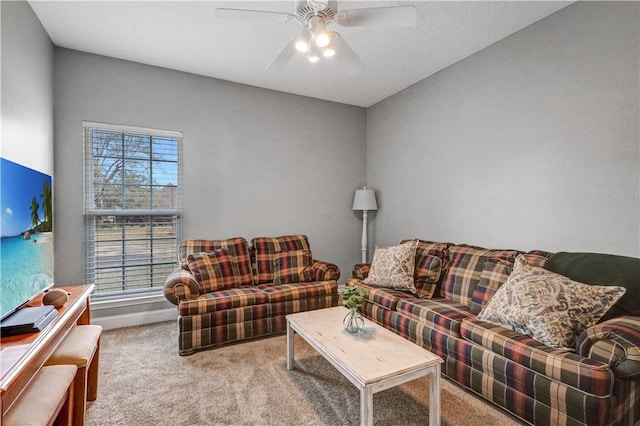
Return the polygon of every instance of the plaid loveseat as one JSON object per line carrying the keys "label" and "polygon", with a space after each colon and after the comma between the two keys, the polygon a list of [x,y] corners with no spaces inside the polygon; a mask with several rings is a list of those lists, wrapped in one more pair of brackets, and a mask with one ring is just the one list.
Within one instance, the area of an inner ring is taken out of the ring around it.
{"label": "plaid loveseat", "polygon": [[586,329],[577,339],[575,346],[569,350],[550,347],[527,335],[477,319],[477,314],[510,275],[515,256],[523,253],[516,250],[489,250],[474,246],[417,241],[414,278],[416,290],[414,294],[363,283],[370,270],[370,264],[356,264],[346,285],[359,285],[369,289],[369,295],[362,309],[365,316],[443,358],[443,374],[528,423],[538,425],[639,425],[640,418],[640,259],[600,254],[531,252],[524,253],[527,262],[586,284],[622,285],[627,288],[625,295],[610,309],[598,323]]}
{"label": "plaid loveseat", "polygon": [[262,237],[252,239],[251,247],[243,237],[220,240],[185,240],[179,246],[179,261],[181,265],[170,274],[164,285],[164,295],[172,303],[178,305],[179,355],[188,355],[200,350],[231,342],[274,334],[286,331],[286,314],[335,306],[338,301],[337,284],[340,274],[339,268],[333,264],[312,259],[308,238],[304,234],[274,238]]}

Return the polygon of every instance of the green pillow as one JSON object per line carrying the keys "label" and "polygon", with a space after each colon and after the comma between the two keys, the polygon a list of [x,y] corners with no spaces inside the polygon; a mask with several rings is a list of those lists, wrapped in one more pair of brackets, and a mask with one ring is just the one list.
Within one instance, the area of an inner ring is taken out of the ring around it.
{"label": "green pillow", "polygon": [[640,259],[636,258],[606,254],[558,252],[548,258],[543,267],[548,270],[565,276],[575,281],[593,285],[616,286],[623,286],[627,291],[610,310],[602,317],[601,321],[625,315],[640,316]]}

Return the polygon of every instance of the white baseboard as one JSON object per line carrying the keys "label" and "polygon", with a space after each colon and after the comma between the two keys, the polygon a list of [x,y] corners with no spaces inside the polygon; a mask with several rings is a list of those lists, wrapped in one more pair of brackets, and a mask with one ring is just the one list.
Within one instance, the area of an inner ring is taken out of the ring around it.
{"label": "white baseboard", "polygon": [[177,309],[175,307],[165,309],[116,315],[100,317],[92,317],[91,323],[97,325],[101,325],[105,330],[150,324],[160,322],[177,320]]}

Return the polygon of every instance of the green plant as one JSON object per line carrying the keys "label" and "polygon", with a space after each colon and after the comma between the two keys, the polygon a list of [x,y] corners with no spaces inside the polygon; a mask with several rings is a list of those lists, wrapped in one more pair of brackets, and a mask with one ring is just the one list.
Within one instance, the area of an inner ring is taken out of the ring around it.
{"label": "green plant", "polygon": [[343,304],[346,308],[351,309],[362,306],[365,299],[369,296],[369,291],[365,288],[357,286],[348,286],[339,291],[339,294],[342,296]]}

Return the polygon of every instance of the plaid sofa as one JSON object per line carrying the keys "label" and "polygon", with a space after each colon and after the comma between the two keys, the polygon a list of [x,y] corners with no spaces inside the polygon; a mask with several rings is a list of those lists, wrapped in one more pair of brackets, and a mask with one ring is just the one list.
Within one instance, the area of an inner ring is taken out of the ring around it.
{"label": "plaid sofa", "polygon": [[[243,237],[220,240],[187,240],[180,243],[178,256],[181,266],[170,274],[164,285],[164,296],[172,303],[178,305],[179,355],[188,355],[200,350],[232,342],[280,333],[286,331],[286,314],[335,306],[338,302],[337,281],[341,275],[337,265],[312,259],[308,240],[305,234],[273,238],[263,237],[252,239],[251,247]],[[211,256],[215,253],[222,253],[229,261],[223,261]],[[218,275],[226,278],[207,281],[208,275]],[[206,284],[213,281],[214,286]]]}
{"label": "plaid sofa", "polygon": [[[482,290],[479,282],[504,281],[511,270],[497,267],[486,273],[486,261],[506,266],[520,251],[508,250],[488,250],[472,246],[418,241],[414,279],[416,286],[426,286],[415,294],[369,285],[363,282],[369,272],[369,264],[356,264],[346,285],[358,285],[368,288],[370,293],[362,309],[364,316],[444,358],[443,374],[529,424],[544,425],[640,425],[640,299],[640,259],[594,254],[551,253],[540,251],[525,253],[528,263],[546,268],[554,262],[556,272],[588,284],[617,284],[624,274],[631,283],[625,294],[598,324],[586,329],[578,338],[574,350],[551,348],[526,335],[477,319],[478,307],[490,299],[496,288],[489,285]],[[430,292],[434,294],[431,298],[420,297]],[[432,263],[440,263],[440,268],[434,268]]]}

